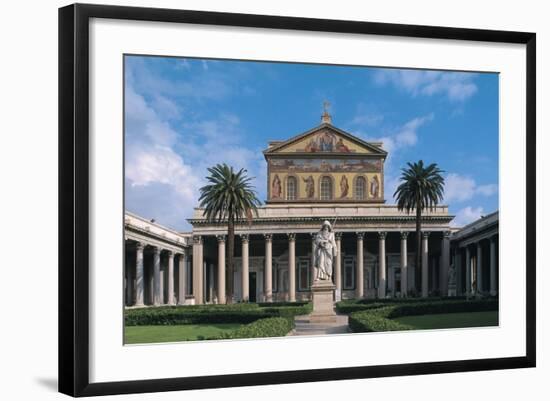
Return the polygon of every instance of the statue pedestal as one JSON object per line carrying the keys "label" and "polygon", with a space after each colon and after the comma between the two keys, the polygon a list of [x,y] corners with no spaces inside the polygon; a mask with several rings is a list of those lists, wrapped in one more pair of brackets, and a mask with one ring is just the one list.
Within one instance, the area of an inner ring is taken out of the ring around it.
{"label": "statue pedestal", "polygon": [[456,284],[449,284],[448,287],[448,291],[447,296],[451,297],[456,296],[457,296],[457,293]]}
{"label": "statue pedestal", "polygon": [[311,287],[313,302],[313,311],[309,316],[309,323],[329,323],[336,322],[336,314],[334,310],[334,296],[335,286],[331,280],[320,280],[313,283]]}

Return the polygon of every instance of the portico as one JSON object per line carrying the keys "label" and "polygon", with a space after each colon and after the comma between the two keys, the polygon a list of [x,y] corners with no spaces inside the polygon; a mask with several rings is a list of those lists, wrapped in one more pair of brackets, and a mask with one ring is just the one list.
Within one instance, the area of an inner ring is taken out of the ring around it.
{"label": "portico", "polygon": [[498,270],[499,260],[498,256],[499,216],[498,212],[494,212],[464,227],[450,237],[451,255],[456,272],[457,282],[457,294],[468,296],[496,295],[498,291]]}
{"label": "portico", "polygon": [[186,304],[186,297],[192,293],[189,283],[189,269],[190,251],[188,243],[190,237],[161,226],[126,211],[125,216],[125,306],[165,305]]}
{"label": "portico", "polygon": [[[445,205],[426,212],[423,218],[424,235],[422,241],[423,259],[432,265],[431,271],[426,268],[416,275],[415,260],[415,218],[399,211],[394,206],[382,205],[376,207],[370,206],[303,205],[297,206],[268,205],[259,209],[259,216],[249,225],[245,220],[236,226],[236,247],[234,277],[234,302],[246,300],[259,302],[309,300],[313,277],[312,254],[312,234],[318,230],[318,223],[337,212],[338,216],[334,227],[337,247],[340,251],[334,265],[334,283],[336,287],[336,297],[342,299],[400,297],[410,295],[426,296],[439,293],[445,289],[438,284],[428,286],[428,277],[447,275],[449,258],[442,255],[442,250],[448,249],[450,216]],[[201,241],[194,244],[193,254],[203,255],[202,265],[216,266],[218,282],[226,281],[225,270],[220,268],[225,260],[226,227],[222,224],[211,224],[203,218],[201,209],[196,209],[193,219],[188,220],[193,224],[195,237],[200,236]],[[216,299],[203,297],[195,302],[223,302],[223,288],[214,283]]]}

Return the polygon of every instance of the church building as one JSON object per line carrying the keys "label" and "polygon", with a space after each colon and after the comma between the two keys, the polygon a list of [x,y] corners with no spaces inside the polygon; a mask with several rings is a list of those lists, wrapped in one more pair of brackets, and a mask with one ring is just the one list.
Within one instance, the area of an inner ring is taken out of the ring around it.
{"label": "church building", "polygon": [[[234,302],[310,301],[313,278],[313,240],[323,221],[328,220],[335,234],[338,256],[334,259],[333,274],[336,301],[343,299],[448,295],[449,270],[454,259],[460,260],[460,268],[465,271],[467,262],[473,267],[466,245],[451,249],[451,237],[456,234],[449,224],[453,218],[445,205],[425,210],[422,217],[422,266],[415,266],[415,212],[408,213],[387,202],[384,185],[384,163],[388,155],[381,142],[367,142],[333,125],[329,113],[325,111],[318,126],[283,141],[271,141],[264,151],[267,173],[267,199],[250,222],[243,218],[235,228]],[[184,304],[225,303],[227,225],[223,223],[213,223],[206,220],[202,209],[197,208],[188,220],[192,227],[192,233],[177,233],[127,212],[125,220],[126,252],[126,306]],[[458,295],[471,287],[473,274],[451,271],[459,277]],[[486,284],[486,290],[497,291],[491,284]]]}

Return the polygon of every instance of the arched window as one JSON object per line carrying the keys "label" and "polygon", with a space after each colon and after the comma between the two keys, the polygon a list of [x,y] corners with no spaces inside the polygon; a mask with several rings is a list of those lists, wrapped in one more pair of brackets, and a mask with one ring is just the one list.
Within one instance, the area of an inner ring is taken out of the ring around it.
{"label": "arched window", "polygon": [[332,198],[332,182],[330,177],[325,176],[321,178],[320,187],[320,199],[323,200],[331,200]]}
{"label": "arched window", "polygon": [[288,177],[287,182],[287,200],[296,200],[297,196],[297,185],[296,178],[294,177]]}
{"label": "arched window", "polygon": [[354,191],[356,200],[364,200],[366,197],[366,181],[364,177],[357,177],[355,181],[355,187]]}

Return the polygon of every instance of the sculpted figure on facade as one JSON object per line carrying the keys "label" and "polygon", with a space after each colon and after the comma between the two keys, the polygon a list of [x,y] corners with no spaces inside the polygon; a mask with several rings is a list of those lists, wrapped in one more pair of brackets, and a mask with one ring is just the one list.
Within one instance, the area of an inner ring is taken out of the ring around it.
{"label": "sculpted figure on facade", "polygon": [[333,261],[337,254],[337,249],[334,234],[332,230],[332,227],[329,221],[324,221],[320,230],[316,235],[314,243],[315,247],[314,253],[315,255],[314,261],[315,273],[315,281],[324,280],[331,280],[333,272]]}
{"label": "sculpted figure on facade", "polygon": [[311,175],[306,178],[302,178],[304,182],[306,185],[305,189],[306,193],[306,196],[309,198],[313,198],[315,193],[315,188],[314,190],[315,185],[313,175],[312,177]]}
{"label": "sculpted figure on facade", "polygon": [[346,198],[348,195],[349,187],[349,183],[347,178],[344,174],[344,176],[342,176],[340,183],[341,194],[340,198]]}
{"label": "sculpted figure on facade", "polygon": [[275,175],[272,185],[272,197],[275,198],[280,198],[281,196],[281,183],[280,179],[278,175]]}
{"label": "sculpted figure on facade", "polygon": [[379,183],[378,176],[374,176],[371,181],[370,186],[370,193],[371,197],[375,198],[379,197],[379,188],[380,184]]}

